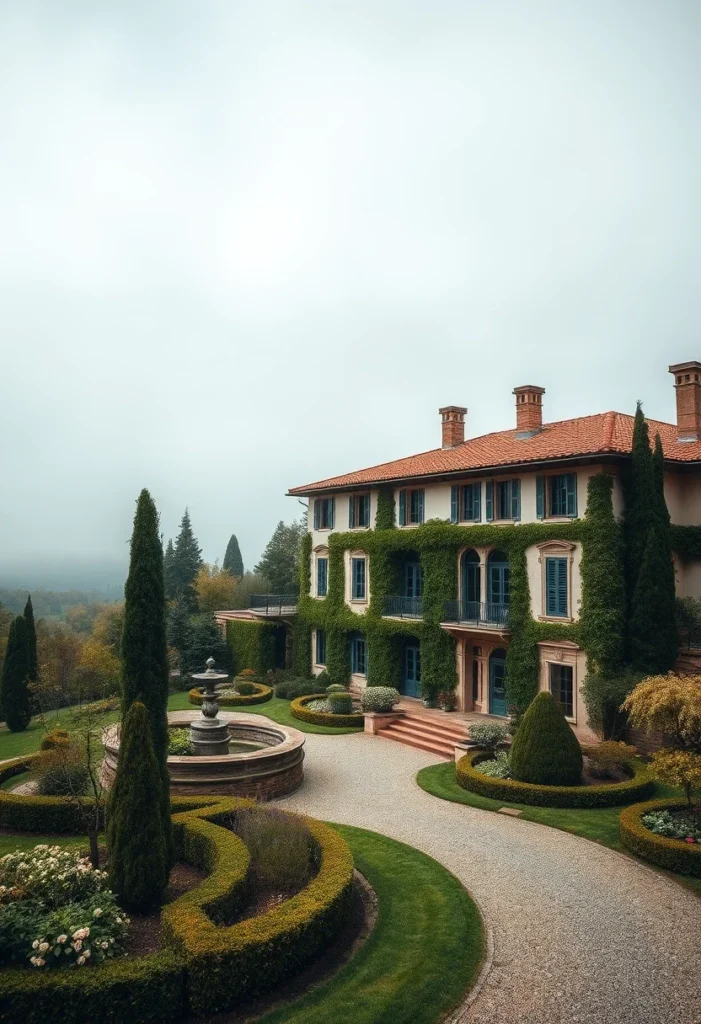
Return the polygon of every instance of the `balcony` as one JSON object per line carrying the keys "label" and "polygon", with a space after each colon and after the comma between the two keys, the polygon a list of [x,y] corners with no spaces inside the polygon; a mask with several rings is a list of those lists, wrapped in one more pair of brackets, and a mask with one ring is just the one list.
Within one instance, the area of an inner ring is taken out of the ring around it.
{"label": "balcony", "polygon": [[294,594],[284,595],[250,595],[250,611],[254,614],[265,617],[280,618],[286,618],[295,614],[297,609],[298,596]]}
{"label": "balcony", "polygon": [[476,602],[450,601],[445,603],[444,608],[443,621],[462,625],[498,629],[509,629],[509,606],[503,604]]}
{"label": "balcony", "polygon": [[409,619],[423,619],[423,597],[386,596],[384,600],[383,616],[387,617]]}

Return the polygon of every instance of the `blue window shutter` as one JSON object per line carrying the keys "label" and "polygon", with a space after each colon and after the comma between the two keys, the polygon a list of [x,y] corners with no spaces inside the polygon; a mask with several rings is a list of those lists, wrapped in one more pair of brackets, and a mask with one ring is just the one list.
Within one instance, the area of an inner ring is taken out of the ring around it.
{"label": "blue window shutter", "polygon": [[575,473],[567,475],[567,516],[577,517],[577,477]]}
{"label": "blue window shutter", "polygon": [[493,520],[493,501],[494,483],[491,479],[486,482],[486,520],[489,522]]}
{"label": "blue window shutter", "polygon": [[559,613],[565,618],[568,612],[567,577],[567,559],[562,557],[559,561],[558,592],[558,599]]}
{"label": "blue window shutter", "polygon": [[543,519],[545,515],[545,478],[539,475],[536,479],[536,514],[538,519]]}
{"label": "blue window shutter", "polygon": [[422,489],[417,492],[418,516],[418,521],[420,524],[424,522],[424,490]]}
{"label": "blue window shutter", "polygon": [[350,529],[354,528],[355,524],[355,518],[354,514],[355,510],[355,503],[354,496],[351,495],[349,498],[349,519],[348,524]]}
{"label": "blue window shutter", "polygon": [[330,500],[330,508],[329,525],[329,529],[333,530],[335,525],[335,499],[333,496]]}
{"label": "blue window shutter", "polygon": [[313,505],[313,525],[315,530],[319,530],[319,516],[320,512],[319,505],[319,499],[315,499]]}
{"label": "blue window shutter", "polygon": [[515,522],[521,519],[520,499],[520,479],[515,479],[511,481],[511,505],[512,517]]}
{"label": "blue window shutter", "polygon": [[546,558],[546,615],[552,616],[556,614],[557,589],[556,580],[556,560],[552,558]]}
{"label": "blue window shutter", "polygon": [[407,494],[406,490],[400,490],[399,495],[399,499],[398,522],[399,526],[404,526],[406,523],[406,500]]}
{"label": "blue window shutter", "polygon": [[452,523],[457,523],[459,516],[458,512],[459,492],[459,487],[456,485],[451,485],[451,514],[450,518]]}
{"label": "blue window shutter", "polygon": [[473,509],[474,521],[479,522],[481,521],[481,493],[482,485],[480,481],[472,485],[473,489]]}

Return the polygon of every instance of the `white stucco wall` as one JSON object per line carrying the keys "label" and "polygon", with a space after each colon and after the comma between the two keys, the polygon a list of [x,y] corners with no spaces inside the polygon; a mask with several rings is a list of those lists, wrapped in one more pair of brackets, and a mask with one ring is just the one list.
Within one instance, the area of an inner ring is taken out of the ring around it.
{"label": "white stucco wall", "polygon": [[[581,563],[582,545],[578,541],[569,550],[532,546],[526,549],[527,570],[530,595],[531,614],[534,619],[544,618],[546,614],[544,595],[544,560],[548,555],[553,556],[567,557],[571,559],[568,579],[569,587],[569,618],[573,621],[579,620],[582,593],[581,576]],[[554,618],[547,621],[569,621],[563,618]]]}
{"label": "white stucco wall", "polygon": [[[309,512],[308,517],[309,531],[312,537],[312,549],[320,545],[327,545],[330,532],[347,532],[349,519],[349,492],[334,494],[335,502],[335,513],[334,530],[314,530],[313,526],[314,520],[314,498],[309,499]],[[370,491],[370,529],[374,528],[375,519],[377,508],[377,489]],[[353,531],[361,535],[366,532],[368,528],[358,528]],[[365,491],[356,493],[369,493]]]}

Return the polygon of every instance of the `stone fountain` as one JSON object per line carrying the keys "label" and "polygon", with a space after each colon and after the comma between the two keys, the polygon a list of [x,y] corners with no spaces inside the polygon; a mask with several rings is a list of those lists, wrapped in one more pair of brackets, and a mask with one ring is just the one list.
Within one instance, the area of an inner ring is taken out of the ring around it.
{"label": "stone fountain", "polygon": [[228,724],[218,718],[219,707],[218,703],[219,697],[215,689],[216,685],[228,680],[228,674],[216,671],[214,667],[215,661],[211,656],[206,662],[207,668],[205,672],[193,674],[192,678],[204,689],[204,697],[199,716],[191,722],[189,731],[191,743],[197,756],[220,756],[229,754],[230,737]]}

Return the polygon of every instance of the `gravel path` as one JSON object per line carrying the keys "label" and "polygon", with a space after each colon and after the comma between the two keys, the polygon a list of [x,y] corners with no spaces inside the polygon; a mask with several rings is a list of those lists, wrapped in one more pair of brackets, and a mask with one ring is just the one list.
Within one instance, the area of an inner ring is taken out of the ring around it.
{"label": "gravel path", "polygon": [[458,876],[479,904],[494,941],[494,961],[480,992],[464,1019],[472,1024],[700,1024],[701,1018],[701,901],[681,886],[620,854],[552,828],[436,799],[419,789],[413,778],[417,770],[440,759],[397,743],[360,734],[334,737],[307,734],[304,788],[279,803],[328,820],[366,827],[411,844],[431,855]]}

